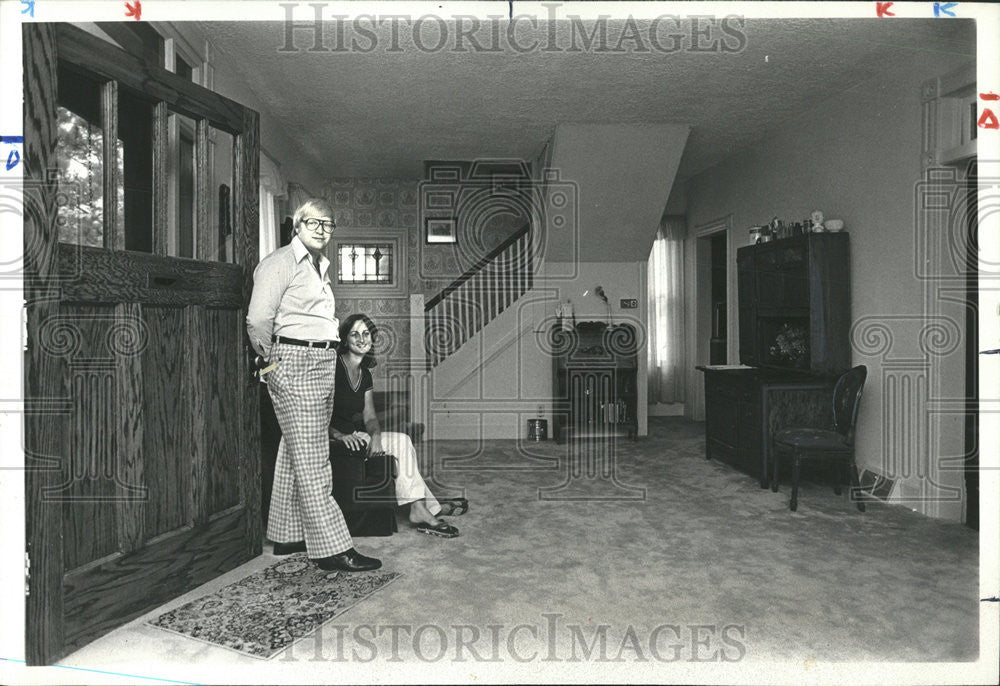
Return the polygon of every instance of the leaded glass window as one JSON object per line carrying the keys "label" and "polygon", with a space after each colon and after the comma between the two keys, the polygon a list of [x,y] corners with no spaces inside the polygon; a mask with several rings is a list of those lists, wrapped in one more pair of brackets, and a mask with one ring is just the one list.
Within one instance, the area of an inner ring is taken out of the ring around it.
{"label": "leaded glass window", "polygon": [[389,243],[345,243],[338,246],[338,284],[392,284],[394,276],[393,271],[393,245]]}

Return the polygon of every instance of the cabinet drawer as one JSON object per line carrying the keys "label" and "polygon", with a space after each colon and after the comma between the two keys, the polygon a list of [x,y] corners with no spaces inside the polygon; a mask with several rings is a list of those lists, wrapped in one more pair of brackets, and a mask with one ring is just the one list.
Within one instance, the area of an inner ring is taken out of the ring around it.
{"label": "cabinet drawer", "polygon": [[761,435],[762,429],[759,410],[756,406],[741,403],[738,421],[738,446],[737,450],[739,465],[742,470],[754,477],[760,478],[762,454]]}
{"label": "cabinet drawer", "polygon": [[737,408],[737,402],[716,403],[710,406],[712,411],[706,411],[706,437],[735,447],[737,443],[737,429],[738,425]]}
{"label": "cabinet drawer", "polygon": [[720,399],[724,396],[731,398],[735,398],[738,392],[739,388],[738,380],[729,375],[714,373],[708,373],[705,378],[706,402],[710,402],[714,399]]}
{"label": "cabinet drawer", "polygon": [[738,390],[738,399],[743,406],[753,409],[758,409],[760,391],[757,383],[744,383]]}
{"label": "cabinet drawer", "polygon": [[712,439],[707,439],[709,454],[712,459],[737,467],[738,466],[737,451],[735,447]]}
{"label": "cabinet drawer", "polygon": [[741,408],[738,419],[738,428],[739,432],[738,436],[741,447],[745,445],[750,449],[759,452],[762,434],[761,416],[759,411],[754,407],[746,407],[741,405]]}

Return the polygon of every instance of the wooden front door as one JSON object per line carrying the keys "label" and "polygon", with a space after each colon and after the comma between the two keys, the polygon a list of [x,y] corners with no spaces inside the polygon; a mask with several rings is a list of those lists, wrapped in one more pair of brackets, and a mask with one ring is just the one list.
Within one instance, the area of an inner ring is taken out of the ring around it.
{"label": "wooden front door", "polygon": [[[244,322],[258,249],[258,114],[69,25],[25,24],[24,29],[24,245],[28,335],[25,356],[26,533],[28,566],[26,639],[28,664],[49,664],[121,624],[261,553],[258,407],[257,386],[249,377],[249,351]],[[187,128],[188,162],[177,164],[178,131]],[[214,188],[219,168],[228,170],[228,182]],[[189,192],[177,186],[186,176]]]}

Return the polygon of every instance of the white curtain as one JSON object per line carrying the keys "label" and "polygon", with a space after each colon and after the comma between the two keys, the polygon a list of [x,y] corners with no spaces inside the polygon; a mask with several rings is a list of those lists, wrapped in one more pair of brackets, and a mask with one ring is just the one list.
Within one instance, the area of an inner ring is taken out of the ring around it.
{"label": "white curtain", "polygon": [[661,221],[648,263],[648,381],[648,399],[650,403],[676,403],[684,401],[684,372],[682,368],[684,356],[683,248],[684,243],[685,223],[683,216],[665,216]]}
{"label": "white curtain", "polygon": [[318,196],[312,193],[300,184],[291,182],[288,184],[289,206],[289,214],[291,214],[303,203],[307,200]]}
{"label": "white curtain", "polygon": [[260,171],[259,208],[260,225],[259,242],[259,258],[262,259],[278,248],[279,238],[280,219],[276,213],[276,198],[284,197],[286,185],[277,163],[261,150],[260,159]]}

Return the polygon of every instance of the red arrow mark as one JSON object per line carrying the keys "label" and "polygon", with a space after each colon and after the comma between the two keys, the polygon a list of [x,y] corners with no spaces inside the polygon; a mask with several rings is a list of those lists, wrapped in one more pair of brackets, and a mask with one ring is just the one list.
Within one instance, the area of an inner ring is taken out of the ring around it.
{"label": "red arrow mark", "polygon": [[986,93],[980,93],[979,95],[980,99],[988,101],[1000,101],[1000,95],[992,92]]}
{"label": "red arrow mark", "polygon": [[887,16],[894,17],[895,15],[891,12],[889,10],[894,3],[895,2],[876,2],[876,11],[877,17],[882,17]]}
{"label": "red arrow mark", "polygon": [[141,4],[140,0],[136,0],[134,8],[131,3],[126,2],[125,5],[126,9],[125,16],[129,17],[134,16],[135,20],[140,20],[141,16]]}

